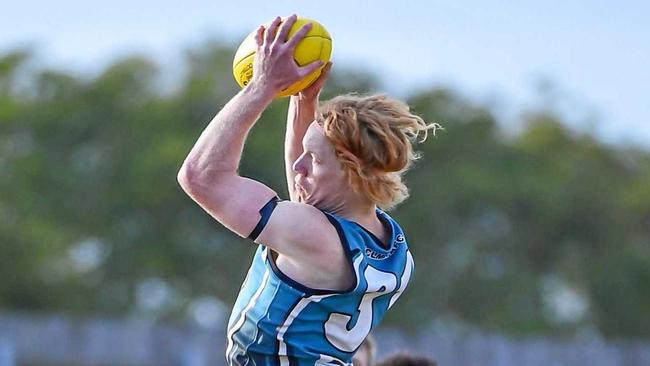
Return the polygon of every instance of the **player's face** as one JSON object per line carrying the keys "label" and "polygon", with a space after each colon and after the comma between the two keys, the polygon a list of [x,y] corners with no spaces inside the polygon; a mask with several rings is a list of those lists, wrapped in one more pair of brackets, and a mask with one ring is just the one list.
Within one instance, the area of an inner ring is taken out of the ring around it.
{"label": "player's face", "polygon": [[335,153],[334,147],[324,134],[322,127],[314,121],[309,127],[303,139],[303,153],[292,166],[296,174],[294,181],[299,201],[310,204],[320,209],[336,212],[342,205],[345,200],[345,196],[348,190],[343,171]]}

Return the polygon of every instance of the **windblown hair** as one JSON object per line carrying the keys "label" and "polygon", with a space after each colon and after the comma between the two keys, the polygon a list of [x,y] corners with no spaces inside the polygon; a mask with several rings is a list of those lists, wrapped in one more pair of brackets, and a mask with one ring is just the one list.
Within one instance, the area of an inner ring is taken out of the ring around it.
{"label": "windblown hair", "polygon": [[408,190],[401,177],[421,155],[413,150],[413,143],[426,141],[429,129],[435,135],[436,130],[442,127],[436,123],[428,124],[420,117],[411,113],[408,105],[402,102],[383,95],[360,96],[353,93],[336,97],[319,105],[316,121],[323,127],[326,136],[334,146],[336,154],[344,171],[349,185],[357,194],[361,194],[384,210],[392,209],[408,197]]}

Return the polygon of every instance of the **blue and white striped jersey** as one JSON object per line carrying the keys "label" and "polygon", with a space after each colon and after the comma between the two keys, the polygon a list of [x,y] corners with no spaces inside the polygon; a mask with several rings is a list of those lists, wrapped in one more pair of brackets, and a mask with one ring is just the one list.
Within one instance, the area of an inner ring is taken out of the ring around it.
{"label": "blue and white striped jersey", "polygon": [[335,226],[355,274],[356,282],[353,288],[347,291],[335,291],[311,289],[298,283],[282,273],[276,266],[267,247],[260,244],[233,308],[228,325],[226,359],[230,365],[253,366],[271,365],[284,366],[327,365],[351,365],[352,356],[371,330],[380,323],[387,311],[399,297],[406,287],[412,275],[414,264],[401,228],[390,216],[378,208],[377,216],[391,232],[390,248],[385,248],[374,235],[356,223],[330,213],[325,213],[330,222]]}

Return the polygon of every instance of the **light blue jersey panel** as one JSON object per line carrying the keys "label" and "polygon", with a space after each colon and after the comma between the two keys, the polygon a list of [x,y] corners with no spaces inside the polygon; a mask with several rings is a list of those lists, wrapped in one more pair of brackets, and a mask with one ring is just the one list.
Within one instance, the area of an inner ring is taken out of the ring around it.
{"label": "light blue jersey panel", "polygon": [[385,248],[374,235],[356,223],[329,213],[325,214],[338,233],[356,277],[355,286],[347,291],[335,291],[311,289],[296,282],[282,273],[276,266],[267,247],[260,244],[255,254],[252,264],[233,308],[228,325],[226,359],[230,365],[260,365],[287,366],[320,365],[350,365],[352,356],[371,330],[378,325],[390,308],[405,289],[411,277],[414,265],[403,231],[389,215],[377,208],[377,216],[390,232],[390,248]]}

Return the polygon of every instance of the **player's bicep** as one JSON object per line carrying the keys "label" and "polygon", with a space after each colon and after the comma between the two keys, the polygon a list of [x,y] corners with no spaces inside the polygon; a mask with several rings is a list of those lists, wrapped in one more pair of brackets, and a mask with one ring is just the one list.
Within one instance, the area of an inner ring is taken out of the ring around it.
{"label": "player's bicep", "polygon": [[272,189],[260,182],[244,177],[233,175],[218,178],[211,186],[193,190],[191,196],[202,208],[223,225],[232,231],[243,237],[248,237],[260,221],[261,217],[260,209],[277,195]]}

